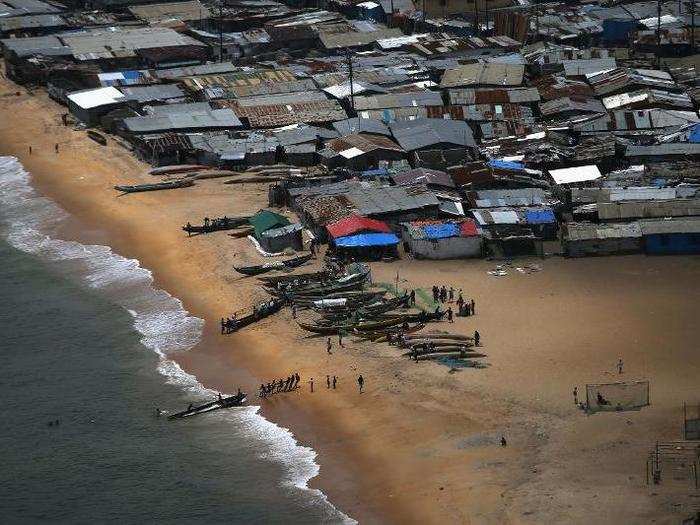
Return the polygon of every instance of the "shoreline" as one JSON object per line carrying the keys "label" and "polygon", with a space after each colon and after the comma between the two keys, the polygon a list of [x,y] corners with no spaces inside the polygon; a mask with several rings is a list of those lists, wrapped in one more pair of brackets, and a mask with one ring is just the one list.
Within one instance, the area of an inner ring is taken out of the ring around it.
{"label": "shoreline", "polygon": [[[693,286],[697,289],[700,273],[697,261],[690,258],[612,258],[581,261],[547,259],[541,273],[487,279],[488,261],[408,261],[372,265],[376,281],[391,281],[398,268],[411,286],[427,287],[430,282],[457,282],[477,297],[479,329],[485,337],[489,368],[449,374],[441,365],[414,366],[387,348],[355,343],[331,357],[325,355],[322,338],[308,338],[295,327],[287,310],[226,339],[217,334],[220,314],[249,304],[258,291],[255,279],[231,278],[232,251],[245,249],[244,241],[233,241],[221,234],[188,238],[178,228],[189,218],[209,214],[255,211],[265,194],[264,184],[224,190],[212,180],[184,190],[116,198],[112,184],[150,181],[144,166],[111,140],[105,149],[78,132],[60,126],[60,108],[42,95],[5,98],[0,105],[0,115],[7,121],[10,110],[22,117],[26,129],[0,129],[0,151],[18,156],[32,176],[32,184],[73,216],[62,232],[80,241],[105,243],[122,256],[134,258],[153,272],[154,285],[177,297],[191,314],[206,320],[202,342],[175,360],[207,387],[231,392],[243,381],[272,379],[300,370],[303,384],[298,394],[279,396],[263,404],[260,414],[280,426],[291,429],[297,441],[316,450],[320,473],[308,486],[321,489],[336,508],[362,523],[499,523],[576,522],[591,494],[566,475],[567,466],[579,466],[579,478],[609,488],[629,470],[635,481],[614,493],[627,499],[616,512],[602,497],[596,516],[607,516],[601,522],[617,522],[636,505],[646,518],[663,516],[665,511],[639,484],[639,468],[625,468],[643,449],[641,437],[630,436],[628,427],[662,437],[678,395],[654,394],[660,407],[624,415],[632,425],[610,413],[588,418],[571,409],[570,386],[576,380],[606,379],[617,355],[599,356],[618,340],[635,378],[655,374],[663,385],[676,383],[683,395],[692,395],[698,366],[692,361],[684,371],[662,366],[665,355],[674,354],[674,362],[693,358],[683,346],[698,336],[698,327],[689,325]],[[607,471],[595,475],[579,464],[598,451],[599,446],[611,463]],[[342,371],[339,392],[326,392],[321,372]],[[629,293],[631,304],[616,316],[605,310],[623,293]],[[364,398],[355,392],[353,377],[368,370],[369,388]],[[606,447],[617,438],[630,441],[630,451],[624,454]],[[310,396],[305,379],[313,373],[319,390]],[[652,306],[655,318],[653,330],[642,325]],[[504,450],[496,444],[501,433],[507,434],[511,444]],[[666,284],[663,271],[680,275],[678,283]],[[459,320],[459,331],[475,328],[471,321]],[[30,140],[36,141],[33,156],[22,150]],[[53,154],[53,137],[61,141],[61,154]],[[3,91],[24,91],[2,80]],[[661,329],[679,332],[664,338],[654,332]],[[531,511],[535,501],[543,508]]]}

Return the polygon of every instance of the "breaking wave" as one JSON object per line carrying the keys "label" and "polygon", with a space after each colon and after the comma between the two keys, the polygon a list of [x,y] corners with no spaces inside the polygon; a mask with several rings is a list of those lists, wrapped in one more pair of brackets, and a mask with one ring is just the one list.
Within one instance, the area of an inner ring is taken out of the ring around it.
{"label": "breaking wave", "polygon": [[[169,382],[198,397],[212,397],[216,392],[206,388],[192,375],[186,372],[167,355],[191,349],[201,338],[204,321],[188,314],[180,300],[161,290],[154,288],[152,272],[140,266],[139,260],[123,257],[113,252],[109,246],[83,244],[51,237],[52,230],[69,215],[51,200],[40,195],[30,184],[30,177],[16,157],[0,157],[0,217],[3,233],[10,244],[17,249],[60,264],[91,288],[106,292],[114,302],[129,312],[133,319],[135,328],[141,335],[141,343],[159,356],[157,371]],[[289,430],[276,425],[259,415],[259,406],[248,406],[236,411],[223,411],[212,415],[228,422],[247,437],[255,439],[255,446],[250,448],[262,460],[274,461],[285,466],[287,477],[282,483],[305,494],[311,506],[322,508],[329,522],[357,523],[333,506],[322,492],[308,487],[308,481],[319,473],[315,450],[298,444]]]}

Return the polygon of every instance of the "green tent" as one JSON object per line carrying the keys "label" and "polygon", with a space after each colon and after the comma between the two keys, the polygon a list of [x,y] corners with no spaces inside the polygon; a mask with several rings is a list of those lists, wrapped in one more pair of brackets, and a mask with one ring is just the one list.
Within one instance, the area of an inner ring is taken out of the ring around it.
{"label": "green tent", "polygon": [[290,221],[286,217],[268,210],[260,210],[253,216],[249,220],[250,225],[255,229],[255,237],[259,239],[262,234],[266,231],[272,229],[289,225]]}

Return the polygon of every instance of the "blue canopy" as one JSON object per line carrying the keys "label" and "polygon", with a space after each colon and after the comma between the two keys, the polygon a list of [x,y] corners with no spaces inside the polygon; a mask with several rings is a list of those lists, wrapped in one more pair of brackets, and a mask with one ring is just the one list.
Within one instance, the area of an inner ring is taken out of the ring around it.
{"label": "blue canopy", "polygon": [[556,220],[553,211],[550,209],[540,209],[538,210],[527,210],[525,216],[526,214],[526,223],[531,224],[547,224],[556,222]]}
{"label": "blue canopy", "polygon": [[700,123],[697,124],[691,128],[691,130],[689,134],[689,142],[692,143],[700,143]]}
{"label": "blue canopy", "polygon": [[335,243],[337,247],[349,248],[360,247],[367,247],[382,246],[395,245],[400,242],[397,236],[391,233],[367,233],[363,234],[360,234],[342,237],[335,239]]}
{"label": "blue canopy", "polygon": [[424,226],[425,235],[427,239],[439,239],[460,236],[460,229],[458,225],[453,223],[444,223],[440,224],[433,224]]}
{"label": "blue canopy", "polygon": [[508,170],[521,171],[525,169],[525,167],[521,162],[507,161],[495,159],[488,162],[489,166],[495,168]]}

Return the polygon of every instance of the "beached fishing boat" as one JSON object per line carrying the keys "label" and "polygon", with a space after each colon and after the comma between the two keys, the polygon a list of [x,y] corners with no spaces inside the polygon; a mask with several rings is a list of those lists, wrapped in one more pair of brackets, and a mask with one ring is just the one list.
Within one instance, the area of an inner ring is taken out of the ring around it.
{"label": "beached fishing boat", "polygon": [[474,337],[459,334],[437,333],[426,333],[421,335],[409,336],[405,338],[409,340],[416,339],[448,340],[463,341],[472,341]]}
{"label": "beached fishing boat", "polygon": [[349,326],[328,325],[328,326],[312,324],[299,321],[297,321],[297,325],[304,330],[314,333],[322,335],[337,335],[341,331],[345,331],[349,329]]}
{"label": "beached fishing boat", "polygon": [[250,276],[257,275],[268,272],[274,270],[279,270],[285,268],[281,261],[276,261],[259,265],[245,266],[239,267],[234,265],[233,267],[236,272],[246,275]]}
{"label": "beached fishing boat", "polygon": [[92,140],[103,146],[107,146],[107,139],[101,134],[93,130],[87,130],[87,136]]}
{"label": "beached fishing boat", "polygon": [[194,186],[194,181],[183,179],[182,180],[170,181],[152,184],[128,185],[123,186],[121,185],[114,186],[115,189],[124,193],[130,193],[152,191],[164,190],[180,188]]}
{"label": "beached fishing boat", "polygon": [[185,410],[168,416],[168,420],[181,419],[209,412],[220,409],[234,407],[243,405],[246,401],[248,395],[242,392],[239,394],[223,398],[197,406],[191,405]]}
{"label": "beached fishing boat", "polygon": [[232,322],[232,326],[228,328],[227,333],[235,332],[243,328],[280,311],[284,304],[284,301],[280,299],[272,299],[272,300],[256,305],[250,313],[241,317],[237,318]]}
{"label": "beached fishing boat", "polygon": [[210,166],[198,165],[184,165],[173,165],[163,166],[151,169],[149,172],[152,175],[163,175],[179,173],[183,173],[202,170],[206,170],[211,168]]}
{"label": "beached fishing boat", "polygon": [[240,267],[234,266],[234,270],[245,275],[249,275],[249,276],[262,274],[274,270],[279,270],[301,266],[310,260],[312,256],[311,254],[307,254],[289,259],[284,261],[275,261],[263,264],[264,265],[257,265]]}
{"label": "beached fishing boat", "polygon": [[189,234],[196,233],[206,233],[233,229],[247,223],[250,217],[248,215],[243,217],[232,217],[214,218],[206,225],[194,225],[188,224],[182,227],[182,230]]}
{"label": "beached fishing boat", "polygon": [[369,331],[354,331],[355,335],[362,339],[378,342],[382,339],[388,340],[390,336],[397,336],[400,334],[408,334],[420,331],[427,325],[424,323],[418,323],[405,329],[393,327],[385,330]]}
{"label": "beached fishing boat", "polygon": [[426,336],[426,339],[408,339],[404,341],[403,348],[420,348],[427,345],[431,345],[436,348],[445,347],[452,347],[456,346],[461,347],[470,347],[474,346],[472,341],[443,340],[434,340]]}
{"label": "beached fishing boat", "polygon": [[443,358],[477,359],[487,357],[486,354],[464,352],[456,351],[451,352],[439,353],[434,353],[424,354],[416,356],[417,361],[438,359]]}
{"label": "beached fishing boat", "polygon": [[282,260],[283,265],[288,268],[295,268],[300,266],[311,260],[313,254],[307,254],[299,256],[283,261]]}
{"label": "beached fishing boat", "polygon": [[318,282],[329,276],[331,274],[326,270],[321,270],[323,271],[296,274],[292,275],[268,276],[257,278],[261,281],[269,285],[274,286],[281,283],[290,283],[297,282],[301,284],[312,282]]}

